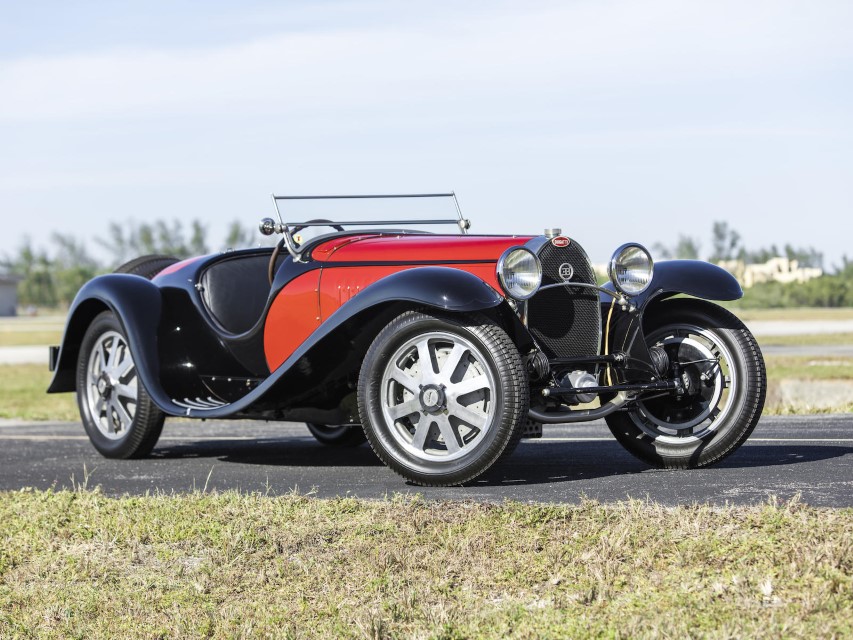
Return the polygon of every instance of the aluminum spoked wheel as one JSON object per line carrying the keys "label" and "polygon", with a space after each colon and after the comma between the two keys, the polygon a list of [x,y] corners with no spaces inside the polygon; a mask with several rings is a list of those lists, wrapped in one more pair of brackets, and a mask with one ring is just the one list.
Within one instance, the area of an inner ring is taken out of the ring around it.
{"label": "aluminum spoked wheel", "polygon": [[376,454],[391,468],[412,482],[423,485],[442,486],[464,483],[485,472],[506,449],[511,449],[520,437],[529,402],[529,387],[517,348],[503,329],[485,318],[459,315],[434,315],[411,311],[394,318],[376,337],[363,362],[358,383],[359,411],[367,438]]}
{"label": "aluminum spoked wheel", "polygon": [[646,343],[651,347],[663,347],[671,363],[667,376],[678,376],[686,386],[685,393],[679,394],[672,392],[642,399],[625,411],[616,412],[605,418],[614,437],[633,455],[654,466],[666,468],[692,468],[708,466],[734,452],[748,437],[760,418],[766,393],[766,371],[760,350],[753,336],[740,320],[721,307],[704,301],[689,299],[677,299],[657,304],[645,317]]}
{"label": "aluminum spoked wheel", "polygon": [[93,320],[83,338],[77,370],[77,399],[84,427],[93,445],[104,457],[117,458],[142,457],[151,452],[161,432],[165,416],[152,402],[141,381],[127,338],[114,314],[108,311],[102,313]]}
{"label": "aluminum spoked wheel", "polygon": [[485,355],[466,338],[446,332],[428,332],[412,338],[399,347],[391,357],[384,372],[381,396],[382,412],[387,424],[392,425],[391,434],[402,448],[425,461],[451,461],[466,455],[481,443],[494,421],[494,404],[492,400],[496,383],[493,374],[485,365]]}
{"label": "aluminum spoked wheel", "polygon": [[107,331],[98,338],[90,353],[88,369],[86,397],[90,414],[101,435],[113,440],[123,438],[132,425],[138,402],[138,388],[136,370],[129,348],[124,338],[117,331]]}

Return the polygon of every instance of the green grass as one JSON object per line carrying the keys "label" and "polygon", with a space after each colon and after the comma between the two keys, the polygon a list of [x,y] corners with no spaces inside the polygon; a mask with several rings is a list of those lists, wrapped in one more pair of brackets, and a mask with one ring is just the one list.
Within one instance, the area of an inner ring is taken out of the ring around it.
{"label": "green grass", "polygon": [[[738,308],[737,303],[725,303],[723,304],[739,317],[746,322],[755,321],[797,321],[820,320],[853,320],[853,307],[832,308],[828,307],[785,308],[777,309],[744,309]],[[745,295],[749,295],[748,289]]]}
{"label": "green grass", "polygon": [[834,345],[849,345],[853,344],[853,333],[829,333],[823,334],[818,333],[814,334],[791,335],[777,336],[756,336],[761,347],[776,346],[825,346],[830,347]]}
{"label": "green grass", "polygon": [[60,345],[62,334],[61,330],[39,330],[17,331],[0,330],[0,347],[16,346]]}
{"label": "green grass", "polygon": [[811,356],[767,356],[765,359],[769,381],[796,378],[794,379],[815,380],[853,380],[853,359],[840,357],[826,356],[815,357]]}
{"label": "green grass", "polygon": [[669,508],[639,501],[605,506],[589,501],[577,506],[496,505],[397,498],[378,502],[351,499],[320,500],[296,495],[277,498],[232,493],[108,498],[96,492],[22,492],[0,495],[0,637],[81,638],[221,638],[242,637],[381,638],[712,637],[786,638],[849,637],[853,632],[853,511],[811,508],[798,503],[720,509],[706,506]]}
{"label": "green grass", "polygon": [[0,418],[16,418],[31,420],[76,421],[80,419],[74,394],[45,394],[52,376],[45,365],[32,365],[0,365]]}

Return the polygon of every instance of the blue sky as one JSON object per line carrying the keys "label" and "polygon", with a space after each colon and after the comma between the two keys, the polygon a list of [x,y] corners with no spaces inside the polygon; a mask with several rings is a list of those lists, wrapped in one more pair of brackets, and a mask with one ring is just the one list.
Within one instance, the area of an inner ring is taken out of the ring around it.
{"label": "blue sky", "polygon": [[713,220],[729,221],[750,248],[789,243],[824,250],[829,266],[853,254],[853,45],[853,2],[677,2],[673,0],[525,2],[16,2],[0,0],[0,254],[14,251],[26,233],[38,241],[50,229],[94,238],[112,221],[201,218],[210,222],[210,239],[220,239],[231,219],[253,223],[270,212],[269,192],[395,192],[455,189],[476,233],[534,233],[557,225],[586,246],[594,261],[602,261],[623,241],[674,243],[680,233],[698,237],[707,253]]}

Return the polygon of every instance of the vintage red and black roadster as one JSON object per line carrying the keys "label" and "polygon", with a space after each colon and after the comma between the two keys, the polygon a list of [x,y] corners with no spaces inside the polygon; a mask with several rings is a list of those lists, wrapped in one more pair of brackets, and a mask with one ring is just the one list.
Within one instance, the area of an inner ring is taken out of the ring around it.
{"label": "vintage red and black roadster", "polygon": [[[654,264],[647,250],[636,243],[618,247],[609,263],[609,282],[599,287],[589,258],[576,239],[550,228],[541,235],[472,235],[459,209],[448,219],[285,222],[281,203],[300,199],[456,197],[451,194],[416,194],[403,196],[273,196],[279,220],[263,219],[261,233],[281,236],[277,246],[227,252],[183,260],[145,255],[85,284],[71,307],[61,347],[51,347],[52,392],[76,392],[84,428],[98,452],[112,458],[142,457],[153,451],[167,415],[206,419],[231,418],[305,422],[318,441],[331,446],[355,446],[367,441],[382,461],[412,483],[449,486],[472,480],[514,449],[520,438],[540,436],[543,425],[605,419],[615,438],[632,454],[657,467],[692,468],[713,464],[739,448],[757,424],[764,403],[767,373],[755,338],[735,316],[708,300],[735,300],[743,293],[733,276],[710,263],[677,260]],[[440,224],[455,226],[452,234],[423,231]]]}

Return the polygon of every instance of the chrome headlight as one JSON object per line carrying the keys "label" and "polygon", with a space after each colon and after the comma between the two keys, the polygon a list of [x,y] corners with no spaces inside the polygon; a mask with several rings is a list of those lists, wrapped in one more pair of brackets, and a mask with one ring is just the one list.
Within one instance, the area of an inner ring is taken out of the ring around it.
{"label": "chrome headlight", "polygon": [[627,295],[637,295],[643,292],[650,284],[653,276],[654,264],[650,254],[643,246],[635,243],[630,243],[620,246],[613,255],[608,266],[608,274],[615,287],[621,292]]}
{"label": "chrome headlight", "polygon": [[531,250],[521,247],[513,247],[503,253],[497,263],[497,274],[501,285],[508,295],[517,300],[526,300],[533,296],[538,290],[541,284],[542,276],[542,266],[537,256]]}

